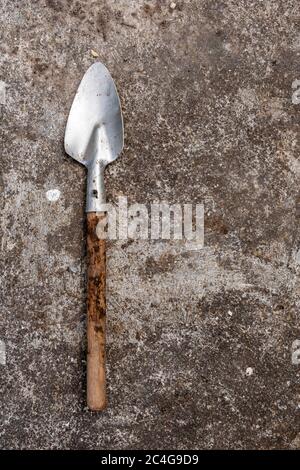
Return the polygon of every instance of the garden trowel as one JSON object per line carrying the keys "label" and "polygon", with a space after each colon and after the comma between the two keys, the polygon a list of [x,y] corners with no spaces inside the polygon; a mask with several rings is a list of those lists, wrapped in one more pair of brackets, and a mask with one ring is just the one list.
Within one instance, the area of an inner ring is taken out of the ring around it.
{"label": "garden trowel", "polygon": [[87,167],[87,190],[86,201],[87,223],[88,278],[87,295],[87,338],[88,342],[87,357],[87,403],[90,410],[103,410],[106,406],[105,342],[106,314],[106,250],[105,237],[98,234],[103,232],[97,230],[97,226],[106,224],[106,205],[104,181],[104,172],[106,165],[115,160],[121,152],[123,147],[123,123],[119,98],[111,75],[103,64],[96,62],[86,72],[79,86],[70,111],[65,134],[65,150],[67,154]]}

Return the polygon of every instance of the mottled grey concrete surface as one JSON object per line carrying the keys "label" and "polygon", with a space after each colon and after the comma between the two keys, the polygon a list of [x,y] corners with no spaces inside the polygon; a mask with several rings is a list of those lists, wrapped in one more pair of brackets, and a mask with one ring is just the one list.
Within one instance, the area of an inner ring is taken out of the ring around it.
{"label": "mottled grey concrete surface", "polygon": [[[7,449],[103,449],[300,448],[300,365],[291,364],[291,345],[300,335],[299,310],[299,195],[300,105],[292,103],[292,82],[300,77],[300,12],[297,0],[223,0],[174,0],[175,7],[165,0],[38,0],[1,1],[1,83],[1,227],[2,231],[0,340],[6,345],[6,365],[0,365],[1,397],[0,447]],[[183,242],[156,241],[110,242],[108,254],[108,357],[109,409],[102,414],[92,414],[85,409],[85,221],[84,210],[85,170],[63,153],[64,128],[73,96],[83,73],[94,60],[91,50],[108,66],[118,86],[124,110],[126,141],[123,156],[108,169],[106,176],[109,200],[116,201],[119,195],[127,195],[130,203],[160,200],[182,203],[189,202],[205,204],[205,249],[189,252]],[[46,191],[58,188],[62,196],[55,202],[48,201]]]}

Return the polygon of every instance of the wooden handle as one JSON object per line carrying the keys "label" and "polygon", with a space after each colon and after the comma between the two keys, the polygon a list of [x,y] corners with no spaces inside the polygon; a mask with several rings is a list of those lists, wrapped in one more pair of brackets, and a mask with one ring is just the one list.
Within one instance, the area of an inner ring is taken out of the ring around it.
{"label": "wooden handle", "polygon": [[87,342],[88,346],[87,353],[87,404],[90,410],[103,410],[107,403],[106,396],[105,347],[106,341],[106,243],[105,239],[98,238],[97,233],[97,227],[98,223],[105,224],[106,217],[106,213],[102,212],[91,212],[87,214],[87,239],[88,265],[87,307]]}

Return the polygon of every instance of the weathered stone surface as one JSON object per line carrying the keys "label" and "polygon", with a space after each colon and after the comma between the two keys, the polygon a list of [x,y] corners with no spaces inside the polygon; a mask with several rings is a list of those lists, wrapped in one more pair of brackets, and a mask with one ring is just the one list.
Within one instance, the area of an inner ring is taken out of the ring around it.
{"label": "weathered stone surface", "polygon": [[[300,14],[298,1],[178,0],[174,9],[167,0],[74,1],[49,0],[1,1],[0,79],[1,83],[1,228],[2,234],[0,339],[6,347],[6,365],[0,364],[1,399],[0,448],[60,449],[197,448],[299,448],[300,366],[291,363],[292,342],[299,337],[299,127],[300,105],[292,104],[292,83],[299,78]],[[203,202],[205,206],[205,248],[199,251],[187,251],[183,242],[156,241],[110,242],[108,252],[108,352],[109,410],[97,415],[85,409],[85,170],[64,154],[62,141],[69,108],[82,74],[95,59],[95,52],[109,68],[117,84],[124,111],[126,143],[122,157],[109,168],[106,175],[108,198],[114,202],[119,195],[127,195],[130,203],[164,200],[174,203]],[[58,200],[48,200],[46,192],[55,189],[61,191]]]}

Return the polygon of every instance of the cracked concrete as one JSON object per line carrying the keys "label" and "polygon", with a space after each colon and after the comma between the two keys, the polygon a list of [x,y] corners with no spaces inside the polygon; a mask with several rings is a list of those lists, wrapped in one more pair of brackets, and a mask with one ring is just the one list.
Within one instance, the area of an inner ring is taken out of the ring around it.
{"label": "cracked concrete", "polygon": [[[300,78],[300,9],[297,1],[199,0],[105,0],[23,0],[16,2],[1,0],[0,80],[1,152],[1,298],[0,339],[5,347],[7,364],[0,363],[1,404],[0,447],[7,449],[102,449],[299,448],[300,366],[291,363],[292,342],[300,338],[299,315],[299,105],[292,101],[293,83]],[[108,66],[118,86],[124,113],[126,140],[123,156],[106,170],[108,200],[114,201],[123,194],[132,202],[205,203],[205,248],[188,252],[182,242],[152,241],[110,242],[108,254],[108,366],[109,408],[104,413],[92,414],[85,409],[85,171],[63,152],[63,136],[69,108],[82,75],[97,56]]]}

